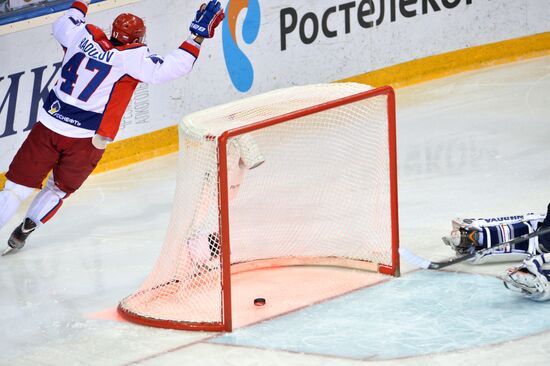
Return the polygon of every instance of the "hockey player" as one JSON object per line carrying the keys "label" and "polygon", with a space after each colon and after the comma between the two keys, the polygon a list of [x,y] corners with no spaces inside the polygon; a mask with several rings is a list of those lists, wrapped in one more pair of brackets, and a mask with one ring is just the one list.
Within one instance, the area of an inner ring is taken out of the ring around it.
{"label": "hockey player", "polygon": [[[190,26],[191,35],[178,48],[164,58],[152,52],[142,43],[146,29],[142,19],[132,14],[121,14],[113,21],[111,37],[107,38],[101,29],[91,24],[87,25],[85,20],[90,0],[75,0],[68,11],[53,24],[53,35],[65,51],[59,80],[51,91],[39,114],[37,122],[10,164],[4,189],[0,194],[0,229],[14,215],[23,200],[29,197],[35,189],[41,189],[32,202],[24,220],[13,232],[8,241],[8,250],[23,248],[30,233],[53,217],[67,197],[78,189],[92,172],[101,158],[108,142],[113,141],[118,131],[121,119],[138,83],[164,83],[178,78],[190,72],[199,54],[203,39],[213,37],[216,28],[223,19],[224,14],[219,1],[211,0],[206,4],[202,4]],[[42,184],[50,170],[54,170],[43,189]]]}
{"label": "hockey player", "polygon": [[[546,233],[512,246],[501,246],[474,257],[471,263],[476,264],[515,261],[524,261],[520,266],[509,268],[503,278],[505,287],[536,301],[544,301],[550,299],[550,233]],[[550,203],[546,215],[532,214],[504,217],[477,219],[453,219],[453,230],[450,236],[442,238],[444,242],[452,247],[458,254],[473,253],[496,245],[535,231],[550,228]]]}
{"label": "hockey player", "polygon": [[[530,214],[500,217],[469,219],[455,218],[452,223],[453,228],[450,235],[442,238],[445,244],[449,245],[459,255],[476,252],[482,249],[490,248],[498,244],[535,231],[542,227],[550,227],[550,215],[528,213]],[[477,264],[503,262],[520,261],[540,253],[550,252],[550,234],[535,237],[530,240],[511,246],[499,247],[473,259],[470,263]],[[548,208],[550,214],[550,204]]]}

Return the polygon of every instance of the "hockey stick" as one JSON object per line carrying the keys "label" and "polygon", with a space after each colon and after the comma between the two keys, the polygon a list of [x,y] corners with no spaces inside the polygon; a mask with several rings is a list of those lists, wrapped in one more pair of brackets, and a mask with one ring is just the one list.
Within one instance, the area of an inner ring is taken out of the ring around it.
{"label": "hockey stick", "polygon": [[493,249],[508,245],[514,245],[516,244],[544,234],[550,233],[550,228],[547,228],[520,236],[508,241],[500,243],[489,248],[486,248],[439,262],[433,262],[422,258],[416,255],[405,248],[401,247],[399,248],[399,252],[402,258],[408,262],[420,268],[438,270],[467,260],[475,257],[478,255],[487,253]]}

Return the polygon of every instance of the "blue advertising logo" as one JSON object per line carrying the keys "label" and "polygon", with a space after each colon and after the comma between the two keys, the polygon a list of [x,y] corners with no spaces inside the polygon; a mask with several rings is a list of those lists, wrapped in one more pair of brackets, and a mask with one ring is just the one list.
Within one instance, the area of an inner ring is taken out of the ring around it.
{"label": "blue advertising logo", "polygon": [[246,44],[252,44],[256,39],[259,33],[261,13],[258,0],[230,0],[227,5],[226,12],[227,15],[223,22],[222,37],[225,61],[228,72],[232,82],[236,89],[243,93],[248,91],[252,86],[254,79],[254,69],[252,64],[249,59],[239,47],[237,43],[237,18],[242,10],[247,9],[245,18],[242,27],[242,38]]}

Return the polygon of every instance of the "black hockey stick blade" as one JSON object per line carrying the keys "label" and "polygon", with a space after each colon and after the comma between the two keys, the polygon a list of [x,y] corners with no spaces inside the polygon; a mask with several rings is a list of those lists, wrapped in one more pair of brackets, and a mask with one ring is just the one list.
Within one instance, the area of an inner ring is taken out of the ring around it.
{"label": "black hockey stick blade", "polygon": [[491,247],[445,260],[443,261],[431,261],[422,258],[416,255],[405,248],[401,247],[399,249],[399,253],[404,260],[420,268],[438,270],[470,259],[488,252],[493,249],[508,245],[513,245],[533,238],[545,234],[550,233],[550,228],[547,228],[535,231],[531,233],[520,236],[508,241],[500,243]]}

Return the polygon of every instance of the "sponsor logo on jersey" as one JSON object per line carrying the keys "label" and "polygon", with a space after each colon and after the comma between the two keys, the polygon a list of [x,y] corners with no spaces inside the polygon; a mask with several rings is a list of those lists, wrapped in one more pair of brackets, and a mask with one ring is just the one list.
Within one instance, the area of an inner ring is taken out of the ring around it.
{"label": "sponsor logo on jersey", "polygon": [[82,125],[79,121],[63,115],[58,112],[61,110],[61,105],[59,101],[60,100],[55,100],[51,105],[49,111],[48,109],[48,113],[57,119],[73,125],[79,127]]}
{"label": "sponsor logo on jersey", "polygon": [[61,108],[61,106],[58,100],[56,100],[50,107],[49,114],[53,115],[58,112]]}
{"label": "sponsor logo on jersey", "polygon": [[105,52],[96,46],[93,42],[86,38],[83,38],[78,47],[90,58],[102,61],[110,62],[110,61],[114,54],[114,51],[107,51]]}
{"label": "sponsor logo on jersey", "polygon": [[[247,92],[252,87],[254,79],[254,69],[252,64],[249,59],[241,49],[237,43],[237,32],[241,32],[243,41],[248,44],[252,44],[256,39],[259,33],[261,16],[259,0],[230,0],[225,11],[227,15],[223,20],[222,39],[225,62],[231,80],[236,89],[242,92]],[[242,29],[237,29],[237,21],[238,15],[246,8],[245,20],[242,23]]]}

